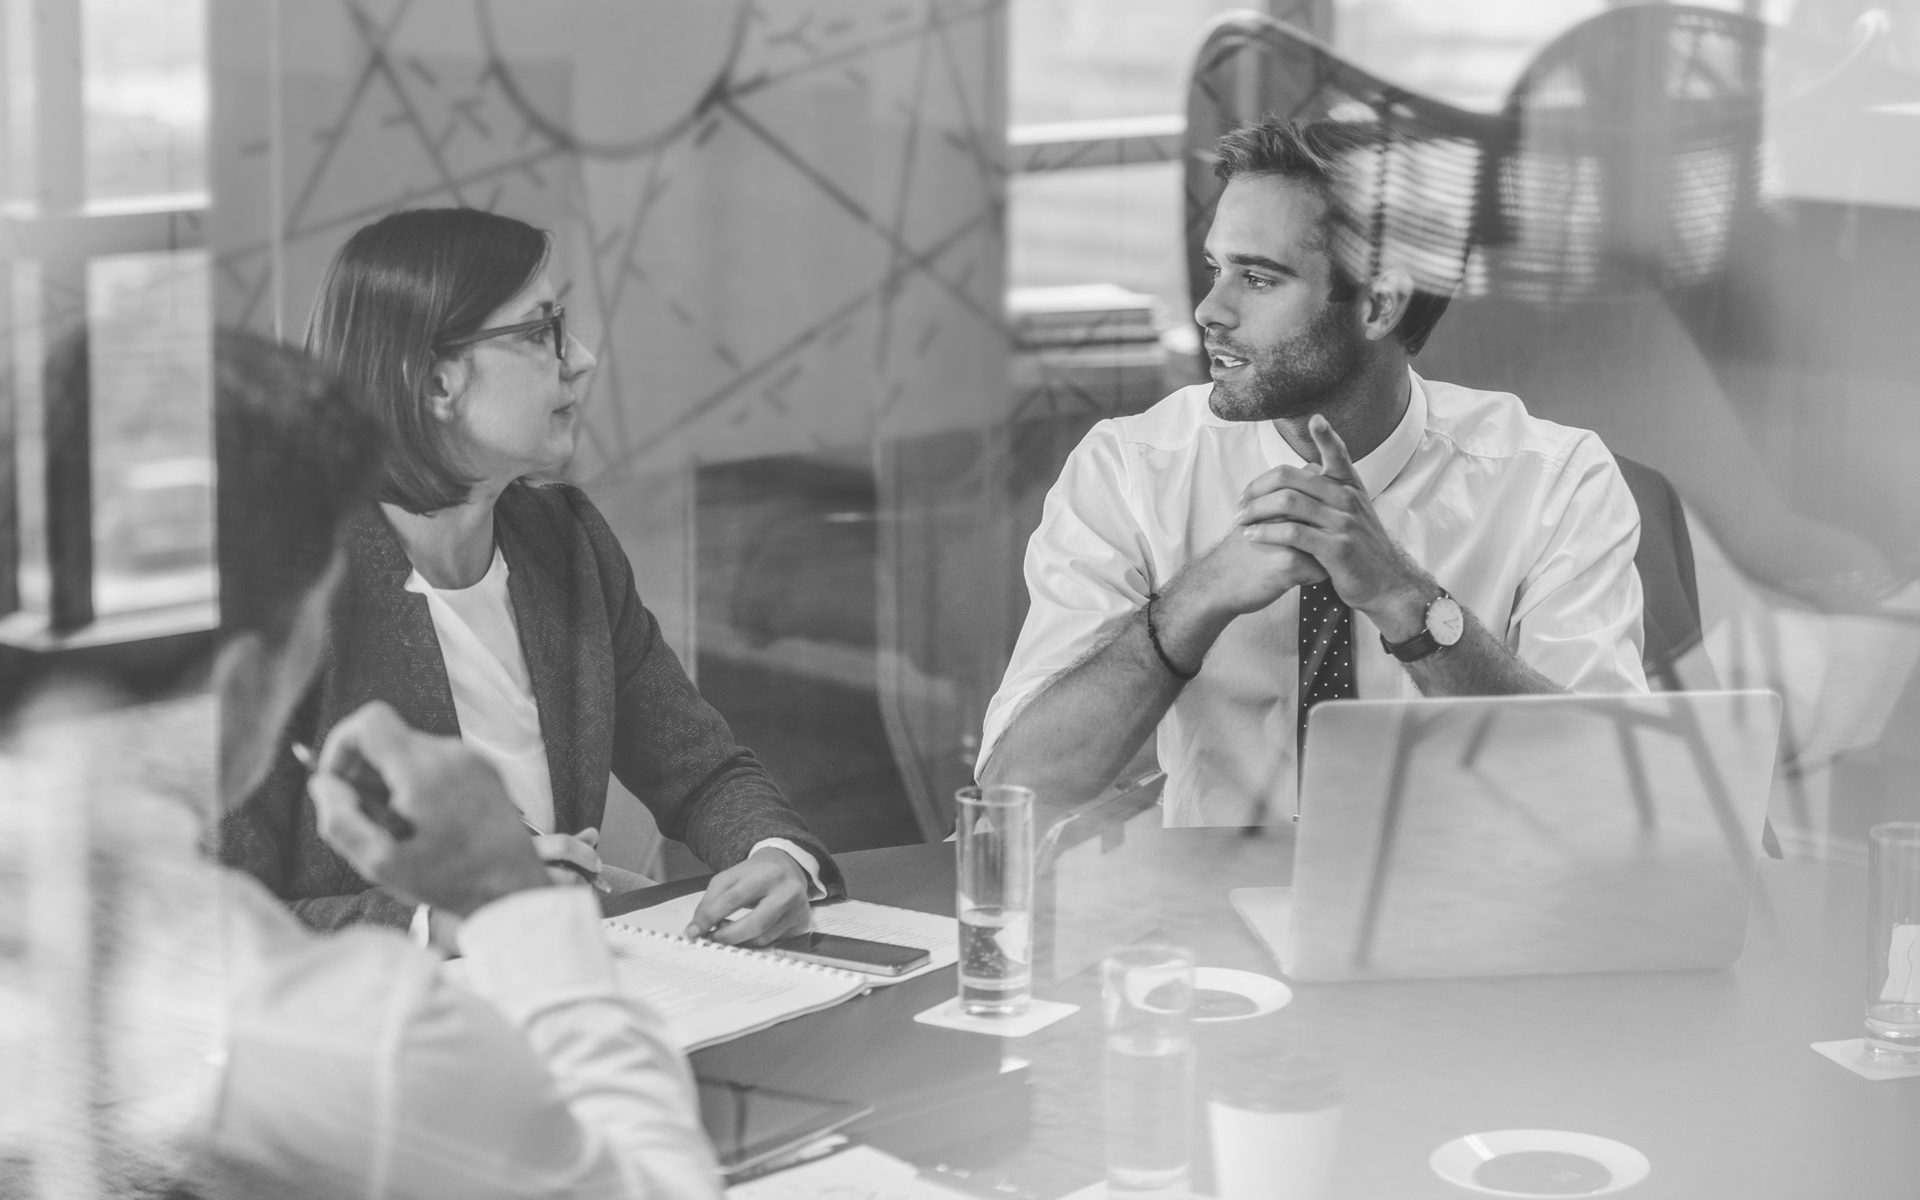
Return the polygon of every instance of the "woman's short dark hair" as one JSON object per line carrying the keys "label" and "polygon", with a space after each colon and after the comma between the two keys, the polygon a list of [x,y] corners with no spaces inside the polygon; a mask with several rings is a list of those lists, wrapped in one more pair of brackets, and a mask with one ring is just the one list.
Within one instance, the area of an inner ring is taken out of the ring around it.
{"label": "woman's short dark hair", "polygon": [[[1321,193],[1328,205],[1328,221],[1343,219],[1363,231],[1378,255],[1379,222],[1374,214],[1340,212],[1335,182],[1342,161],[1353,155],[1394,149],[1402,139],[1392,128],[1375,122],[1322,120],[1298,121],[1270,116],[1260,122],[1233,130],[1218,139],[1214,175],[1225,183],[1241,176],[1274,176],[1304,183]],[[1417,289],[1393,332],[1409,355],[1418,355],[1448,305],[1451,297]],[[1333,264],[1335,300],[1351,299],[1360,292],[1360,282],[1335,258]]]}
{"label": "woman's short dark hair", "polygon": [[308,325],[307,349],[348,386],[367,396],[381,414],[389,438],[386,473],[377,498],[422,515],[464,502],[476,481],[462,464],[444,426],[427,407],[425,386],[440,355],[434,347],[480,328],[488,316],[530,285],[548,260],[548,235],[517,219],[471,208],[412,209],[391,214],[353,233],[329,266]]}

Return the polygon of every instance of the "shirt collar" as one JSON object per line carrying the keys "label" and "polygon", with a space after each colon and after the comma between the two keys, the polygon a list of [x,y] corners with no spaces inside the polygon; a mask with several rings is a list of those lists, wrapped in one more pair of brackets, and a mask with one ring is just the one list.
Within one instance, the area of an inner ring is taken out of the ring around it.
{"label": "shirt collar", "polygon": [[[1427,424],[1428,405],[1421,379],[1409,369],[1410,391],[1408,404],[1399,423],[1383,442],[1355,465],[1370,499],[1375,497],[1395,480],[1411,460],[1420,443]],[[1258,435],[1270,466],[1304,466],[1305,462],[1284,439],[1271,421],[1257,422]]]}

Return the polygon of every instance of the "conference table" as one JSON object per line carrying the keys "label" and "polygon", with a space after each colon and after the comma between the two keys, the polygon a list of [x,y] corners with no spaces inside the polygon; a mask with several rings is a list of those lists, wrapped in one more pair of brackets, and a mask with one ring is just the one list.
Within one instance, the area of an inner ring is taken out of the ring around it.
{"label": "conference table", "polygon": [[[1864,969],[1865,871],[1854,866],[1762,861],[1744,955],[1729,969],[1527,977],[1296,985],[1291,1003],[1271,1014],[1198,1027],[1199,1094],[1279,1060],[1309,1058],[1333,1072],[1339,1090],[1333,1196],[1355,1200],[1464,1197],[1475,1194],[1438,1178],[1427,1162],[1436,1147],[1470,1133],[1519,1129],[1565,1130],[1603,1136],[1637,1148],[1652,1164],[1648,1178],[1619,1194],[1643,1198],[1806,1200],[1920,1197],[1920,1078],[1869,1082],[1810,1050],[1811,1043],[1859,1035]],[[873,1104],[869,1141],[926,1165],[953,1165],[1032,1197],[1063,1197],[1103,1176],[1099,972],[1072,960],[1035,994],[1080,1005],[1076,1014],[1026,1038],[1004,1039],[914,1024],[912,1016],[955,994],[951,968],[693,1054],[697,1074]],[[1276,974],[1274,963],[1228,904],[1229,887],[1288,882],[1291,830],[1134,830],[1131,854],[1104,856],[1121,885],[1080,904],[1081,883],[1052,898],[1057,923],[1112,929],[1113,941],[1164,940],[1190,946],[1198,964]],[[945,915],[954,913],[953,846],[931,844],[837,855],[852,897]],[[616,898],[609,911],[629,911],[700,886],[694,879]],[[1208,1183],[1205,1140],[1196,1140],[1197,1186]]]}

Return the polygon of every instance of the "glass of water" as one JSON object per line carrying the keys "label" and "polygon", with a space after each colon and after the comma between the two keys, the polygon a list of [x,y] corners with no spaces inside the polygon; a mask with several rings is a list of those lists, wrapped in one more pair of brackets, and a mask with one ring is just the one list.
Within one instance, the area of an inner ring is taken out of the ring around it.
{"label": "glass of water", "polygon": [[1022,786],[963,787],[957,794],[957,912],[959,923],[960,1010],[968,1016],[1002,1017],[1023,1014],[1030,1005],[1032,979],[1033,836],[1034,792]]}
{"label": "glass of water", "polygon": [[1920,1066],[1920,822],[1896,822],[1873,826],[1869,836],[1869,897],[1870,913],[1865,1031],[1867,1056],[1889,1063]]}
{"label": "glass of water", "polygon": [[1114,951],[1103,962],[1103,1010],[1105,1029],[1105,1111],[1107,1188],[1109,1197],[1169,1198],[1189,1196],[1194,1110],[1195,1055],[1191,1020],[1194,992],[1194,960],[1191,952],[1178,946],[1141,944]]}

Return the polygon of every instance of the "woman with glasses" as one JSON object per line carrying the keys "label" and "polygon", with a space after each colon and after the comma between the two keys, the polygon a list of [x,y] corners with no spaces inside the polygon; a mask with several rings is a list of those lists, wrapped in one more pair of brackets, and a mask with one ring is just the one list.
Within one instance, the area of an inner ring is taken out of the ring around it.
{"label": "woman with glasses", "polygon": [[756,944],[806,928],[808,898],[843,890],[837,869],[750,751],[735,743],[724,720],[700,697],[638,596],[632,568],[605,520],[582,492],[555,479],[572,456],[595,357],[570,330],[549,273],[547,235],[513,218],[464,208],[397,212],[353,234],[330,265],[309,323],[308,351],[375,402],[387,429],[386,463],[377,501],[346,526],[346,574],[331,610],[327,658],[261,791],[222,826],[222,858],[257,875],[315,928],[369,921],[439,931],[438,920],[369,885],[319,838],[295,743],[317,750],[334,724],[368,700],[386,700],[416,729],[459,737],[494,764],[547,862],[604,885],[609,874],[594,850],[611,772],[650,808],[664,834],[682,841],[717,872],[688,932]]}

